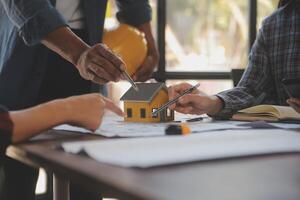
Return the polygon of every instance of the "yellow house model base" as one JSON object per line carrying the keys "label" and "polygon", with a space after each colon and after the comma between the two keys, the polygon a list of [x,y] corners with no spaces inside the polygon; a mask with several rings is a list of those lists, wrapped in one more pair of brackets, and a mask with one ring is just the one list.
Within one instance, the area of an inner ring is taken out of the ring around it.
{"label": "yellow house model base", "polygon": [[124,121],[129,122],[165,122],[174,120],[174,111],[167,109],[160,112],[157,116],[152,116],[153,112],[168,101],[168,95],[167,88],[164,83],[137,83],[139,90],[137,93],[132,87],[125,93],[121,99],[124,103],[124,110],[127,116],[124,119]]}

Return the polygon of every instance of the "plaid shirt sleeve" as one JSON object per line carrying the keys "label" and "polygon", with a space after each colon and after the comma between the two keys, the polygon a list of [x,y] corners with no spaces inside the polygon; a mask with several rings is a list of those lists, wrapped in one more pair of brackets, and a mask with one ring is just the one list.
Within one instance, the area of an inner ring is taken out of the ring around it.
{"label": "plaid shirt sleeve", "polygon": [[269,66],[268,50],[266,47],[265,38],[264,23],[253,46],[251,52],[249,56],[249,62],[247,67],[239,84],[235,88],[222,92],[216,95],[224,102],[224,106],[221,112],[214,117],[223,118],[229,118],[233,114],[239,110],[252,106],[263,103],[268,104],[274,104],[273,99],[277,99],[271,96],[274,95],[274,87],[271,70]]}
{"label": "plaid shirt sleeve", "polygon": [[5,108],[0,105],[0,164],[5,152],[7,147],[11,142],[11,134],[13,126],[7,111]]}

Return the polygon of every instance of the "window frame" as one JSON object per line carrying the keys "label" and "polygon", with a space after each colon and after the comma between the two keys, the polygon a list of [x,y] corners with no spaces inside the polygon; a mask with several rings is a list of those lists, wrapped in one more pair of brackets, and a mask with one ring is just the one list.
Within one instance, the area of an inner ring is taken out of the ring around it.
{"label": "window frame", "polygon": [[167,118],[171,118],[173,115],[171,109],[167,108],[166,111],[166,116]]}
{"label": "window frame", "polygon": [[140,108],[140,117],[143,119],[147,118],[146,117],[146,109],[144,108]]}
{"label": "window frame", "polygon": [[[152,118],[158,118],[159,117],[159,113],[158,113],[155,115],[152,114]],[[152,113],[156,111],[158,108],[152,108]]]}
{"label": "window frame", "polygon": [[[167,0],[158,0],[157,1],[157,45],[160,57],[159,64],[158,62],[157,70],[154,74],[153,77],[156,81],[160,82],[164,82],[167,80],[186,80],[190,79],[195,80],[232,80],[231,72],[188,72],[180,71],[172,72],[166,71],[166,57],[165,40],[166,34],[165,36],[166,20],[167,20],[166,15]],[[248,38],[248,51],[250,52],[253,44],[256,38],[257,32],[257,0],[248,0],[248,10],[249,16],[248,23],[249,27]]]}
{"label": "window frame", "polygon": [[[127,118],[133,118],[133,115],[132,108],[127,108],[126,110]],[[129,112],[129,111],[130,111],[131,112]],[[130,113],[130,116],[129,114]]]}

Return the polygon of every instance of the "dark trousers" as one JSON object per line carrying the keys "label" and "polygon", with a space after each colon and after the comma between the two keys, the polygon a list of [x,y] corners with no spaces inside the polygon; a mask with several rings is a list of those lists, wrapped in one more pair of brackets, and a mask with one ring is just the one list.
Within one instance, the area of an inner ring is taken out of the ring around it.
{"label": "dark trousers", "polygon": [[5,179],[3,187],[4,193],[3,195],[5,200],[31,200],[35,199],[35,189],[38,176],[38,170],[28,166],[10,158],[6,157],[4,160],[4,179]]}
{"label": "dark trousers", "polygon": [[[91,82],[83,79],[76,68],[70,63],[55,53],[51,51],[49,53],[46,72],[43,80],[37,100],[35,103],[38,104],[55,99],[90,93],[91,89]],[[34,200],[35,189],[38,176],[38,170],[27,166],[19,162],[9,158],[7,158],[4,163],[5,179],[5,188],[6,198],[9,200]],[[83,190],[83,188],[70,183],[71,200],[100,200],[99,196]],[[87,32],[80,30],[74,30],[75,33],[84,40],[87,41]]]}

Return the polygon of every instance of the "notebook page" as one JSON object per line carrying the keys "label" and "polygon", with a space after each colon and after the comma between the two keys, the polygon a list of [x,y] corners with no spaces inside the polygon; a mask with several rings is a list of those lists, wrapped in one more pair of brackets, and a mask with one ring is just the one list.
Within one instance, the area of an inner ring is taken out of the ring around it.
{"label": "notebook page", "polygon": [[287,118],[298,119],[300,120],[300,114],[295,111],[292,107],[286,106],[274,106],[278,111],[280,114],[280,118],[283,119]]}

